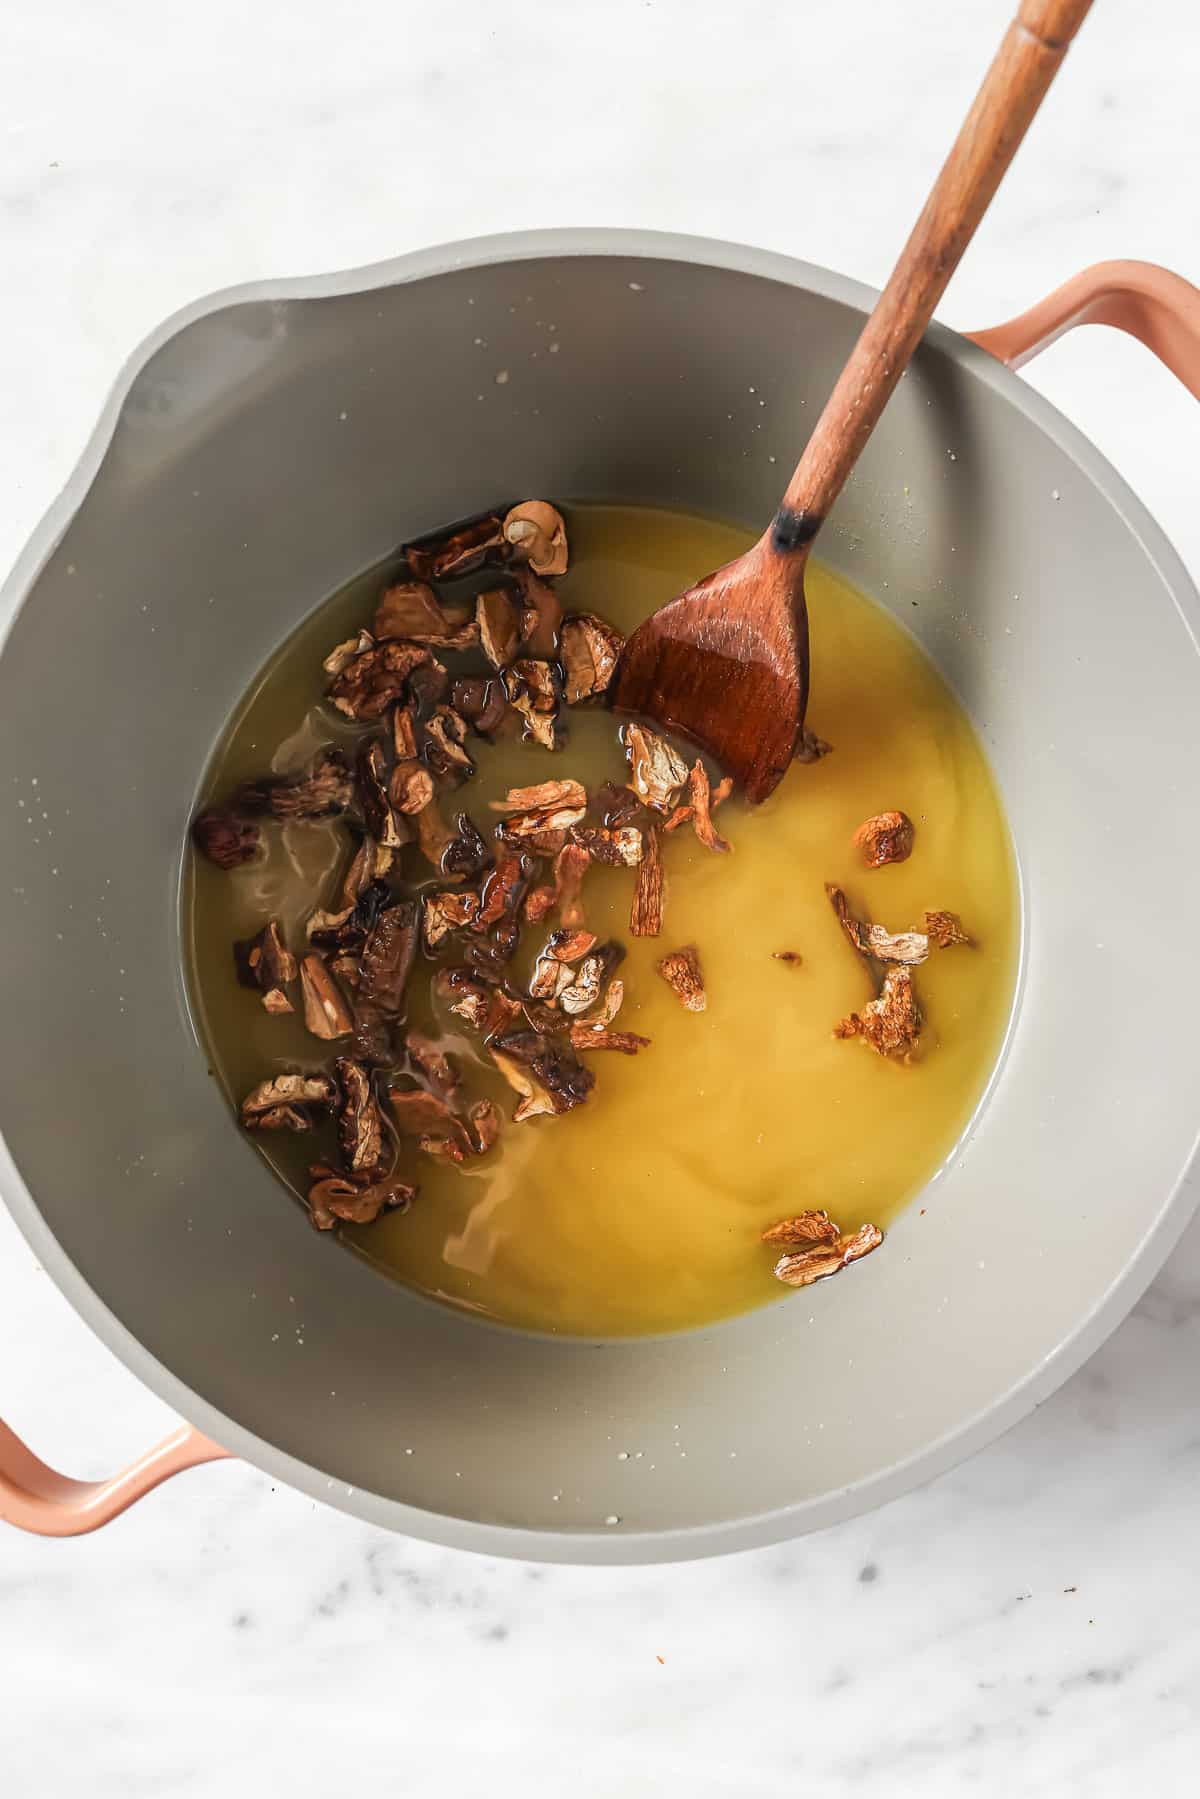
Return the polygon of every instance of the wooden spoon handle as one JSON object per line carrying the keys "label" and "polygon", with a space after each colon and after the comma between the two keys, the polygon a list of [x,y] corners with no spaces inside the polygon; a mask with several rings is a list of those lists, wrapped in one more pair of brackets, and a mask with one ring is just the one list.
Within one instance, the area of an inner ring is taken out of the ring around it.
{"label": "wooden spoon handle", "polygon": [[771,534],[775,549],[785,552],[805,548],[820,528],[918,344],[949,281],[1054,78],[1070,42],[1089,11],[1092,0],[1022,0],[911,235],[825,407],[790,482]]}

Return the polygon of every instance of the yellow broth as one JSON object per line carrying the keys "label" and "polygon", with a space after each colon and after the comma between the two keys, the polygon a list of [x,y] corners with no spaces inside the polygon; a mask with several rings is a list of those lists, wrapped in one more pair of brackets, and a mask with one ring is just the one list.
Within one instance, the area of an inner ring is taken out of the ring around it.
{"label": "yellow broth", "polygon": [[[566,1115],[509,1123],[516,1100],[467,1026],[430,997],[430,962],[419,959],[409,989],[409,1023],[439,1038],[458,1063],[467,1096],[494,1096],[507,1120],[497,1148],[461,1169],[400,1145],[401,1166],[421,1190],[411,1210],[340,1232],[359,1252],[421,1292],[498,1320],[558,1333],[635,1334],[695,1327],[783,1296],[759,1232],[783,1216],[823,1206],[845,1230],[870,1220],[885,1228],[949,1157],[985,1087],[1002,1039],[1014,989],[1019,910],[1009,833],[987,761],[965,712],[919,647],[882,608],[817,564],[807,572],[812,652],[810,726],[835,747],[820,763],[794,766],[771,800],[754,811],[732,798],[714,816],[733,853],[706,851],[686,827],[663,839],[668,894],[661,939],[634,940],[627,929],[634,871],[592,867],[583,886],[589,929],[625,944],[623,1027],[653,1039],[636,1058],[598,1051],[584,1058],[598,1079],[587,1103]],[[273,1017],[235,980],[231,944],[278,916],[291,949],[302,951],[307,912],[334,903],[352,839],[338,821],[264,827],[266,858],[228,875],[194,857],[185,898],[192,995],[208,1054],[233,1106],[257,1082],[286,1068],[319,1068],[338,1047],[312,1039],[297,1016]],[[363,574],[304,623],[263,672],[216,752],[204,793],[217,800],[243,779],[304,764],[318,745],[361,734],[323,704],[322,657],[370,616],[389,568]],[[642,508],[578,507],[568,513],[572,566],[558,586],[566,611],[593,610],[626,631],[658,604],[746,547],[744,533],[700,519]],[[826,881],[843,883],[855,909],[894,930],[921,926],[926,908],[959,912],[977,947],[934,950],[913,977],[926,1025],[915,1065],[885,1062],[859,1040],[834,1040],[833,1024],[873,996],[868,971],[843,936],[825,895]],[[568,745],[554,756],[528,743],[468,741],[479,774],[441,804],[448,819],[464,806],[487,833],[487,802],[512,785],[572,774],[593,787],[627,773],[610,713],[578,707],[567,712]],[[333,1125],[322,1122],[310,1136],[260,1132],[252,1141],[296,1194],[306,1192],[308,1164],[333,1152]],[[850,839],[870,814],[903,809],[917,826],[910,860],[868,871]],[[654,969],[663,953],[691,943],[699,949],[709,998],[706,1013],[688,1013]],[[439,885],[413,845],[403,852],[406,877]],[[557,921],[526,929],[519,972]],[[309,1228],[281,1195],[279,1230]],[[779,949],[798,953],[798,966],[773,959]]]}

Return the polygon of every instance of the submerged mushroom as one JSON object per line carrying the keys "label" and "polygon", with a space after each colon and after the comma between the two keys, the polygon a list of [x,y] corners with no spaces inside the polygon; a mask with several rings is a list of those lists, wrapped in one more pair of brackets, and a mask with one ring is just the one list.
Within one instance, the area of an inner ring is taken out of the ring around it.
{"label": "submerged mushroom", "polygon": [[640,800],[654,809],[664,813],[670,810],[680,790],[690,776],[688,766],[674,748],[659,734],[637,723],[629,723],[624,727],[623,738],[626,757],[631,766],[631,785]]}
{"label": "submerged mushroom", "polygon": [[556,744],[555,727],[557,701],[553,671],[548,661],[531,658],[516,660],[506,671],[505,681],[509,702],[524,717],[526,734],[547,749],[554,749]]}
{"label": "submerged mushroom", "polygon": [[531,500],[522,502],[510,509],[503,521],[503,534],[515,557],[527,563],[537,575],[558,576],[566,572],[569,553],[565,525],[561,514],[549,502]]}
{"label": "submerged mushroom", "polygon": [[372,1090],[369,1073],[362,1063],[347,1057],[340,1057],[334,1063],[343,1101],[338,1120],[339,1140],[342,1156],[353,1174],[368,1174],[377,1170],[382,1158],[383,1138],[382,1117]]}
{"label": "submerged mushroom", "polygon": [[501,587],[486,590],[478,595],[476,601],[476,616],[483,652],[495,669],[503,671],[515,657],[519,641],[519,622],[515,605],[508,589]]}
{"label": "submerged mushroom", "polygon": [[388,586],[381,597],[373,621],[374,638],[378,640],[400,639],[450,650],[465,650],[478,641],[478,631],[468,607],[441,607],[432,588],[423,581],[407,581]]}
{"label": "submerged mushroom", "polygon": [[565,673],[564,695],[567,705],[579,704],[602,696],[610,686],[624,642],[622,635],[594,614],[580,614],[566,617],[560,631],[560,653]]}
{"label": "submerged mushroom", "polygon": [[353,1018],[333,977],[321,956],[312,952],[299,963],[306,1028],[316,1037],[328,1041],[349,1035],[353,1028]]}
{"label": "submerged mushroom", "polygon": [[411,574],[420,581],[448,580],[467,575],[488,564],[506,561],[512,552],[504,535],[502,515],[498,513],[485,513],[450,527],[433,532],[405,546],[404,552]]}
{"label": "submerged mushroom", "polygon": [[233,809],[241,815],[267,814],[283,822],[292,822],[337,816],[346,811],[353,799],[354,785],[346,759],[338,749],[323,750],[305,775],[272,776],[241,786],[234,798]]}
{"label": "submerged mushroom", "polygon": [[192,833],[194,844],[206,858],[227,872],[256,858],[260,841],[260,830],[256,823],[236,816],[228,810],[211,809],[200,814],[193,822]]}
{"label": "submerged mushroom", "polygon": [[297,960],[285,947],[277,919],[271,919],[255,937],[234,943],[233,950],[238,981],[241,985],[259,991],[265,1009],[273,1013],[286,1013],[293,1009],[284,988],[297,978]]}

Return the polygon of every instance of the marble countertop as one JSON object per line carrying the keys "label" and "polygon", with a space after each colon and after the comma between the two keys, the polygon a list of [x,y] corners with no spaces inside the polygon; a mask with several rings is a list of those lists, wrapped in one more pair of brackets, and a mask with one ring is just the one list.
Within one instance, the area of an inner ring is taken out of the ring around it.
{"label": "marble countertop", "polygon": [[[622,1571],[501,1564],[382,1535],[231,1463],[192,1472],[95,1537],[59,1544],[0,1530],[0,1787],[24,1799],[57,1799],[84,1776],[93,1796],[377,1793],[716,1799],[794,1795],[1110,1795],[1191,1793],[1200,1734],[1200,1558],[1193,1550],[1200,1482],[1200,1224],[1129,1320],[1069,1385],[1004,1440],[923,1491],[823,1536],[706,1564]],[[165,314],[204,291],[251,279],[363,264],[429,241],[545,224],[629,224],[752,241],[881,282],[1011,8],[1009,0],[863,0],[850,8],[707,0],[586,0],[558,10],[527,0],[417,8],[409,0],[177,5],[43,0],[9,17],[0,80],[0,214],[6,275],[0,292],[0,564],[7,566],[71,468],[120,361]],[[1143,256],[1200,278],[1195,182],[1195,10],[1184,0],[1102,0],[942,308],[947,321],[972,329],[1000,321],[1093,260]],[[104,1474],[165,1431],[165,1410],[89,1335],[0,1211],[0,1410],[45,1456],[79,1475]],[[1195,404],[1136,344],[1096,330],[1077,333],[1036,364],[1029,377],[1096,441],[1150,505],[1192,568],[1200,568]]]}

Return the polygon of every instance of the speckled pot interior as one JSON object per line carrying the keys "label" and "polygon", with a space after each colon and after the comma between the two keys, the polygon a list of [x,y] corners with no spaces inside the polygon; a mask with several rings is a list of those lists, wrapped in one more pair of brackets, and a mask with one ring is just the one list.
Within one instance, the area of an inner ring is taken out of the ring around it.
{"label": "speckled pot interior", "polygon": [[828,273],[748,250],[626,233],[547,233],[428,252],[386,269],[217,297],[168,323],[133,361],[75,478],[11,578],[19,607],[0,658],[0,1111],[5,1197],[49,1269],[89,1320],[145,1379],[214,1438],[312,1493],[393,1528],[486,1550],[565,1559],[646,1559],[712,1552],[824,1525],[905,1489],[996,1433],[1062,1380],[1134,1302],[1187,1220],[1179,1183],[1194,1149],[1197,1109],[1190,1020],[1200,839],[1174,824],[1200,785],[1200,685],[1194,590],[1160,532],[1095,451],[1016,378],[952,333],[936,328],[904,380],[822,540],[821,554],[902,617],[965,698],[997,768],[1022,862],[1027,923],[1022,993],[1007,1059],[973,1134],[934,1189],[854,1276],[712,1330],[642,1343],[553,1342],[478,1325],[421,1301],[304,1227],[230,1119],[189,1024],[181,975],[177,897],[188,812],[212,745],[253,674],[309,608],[403,537],[518,492],[658,502],[755,524],[765,521],[872,297]]}

